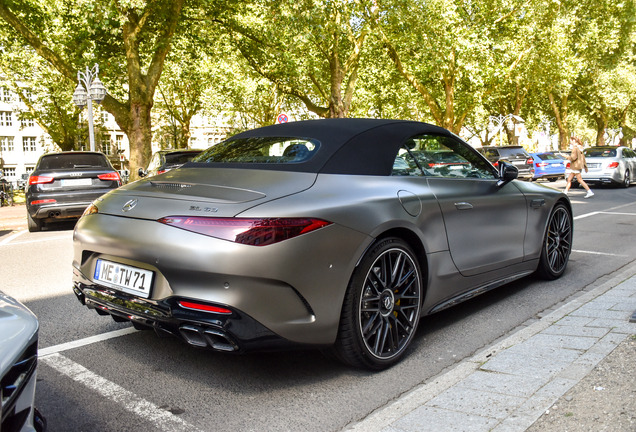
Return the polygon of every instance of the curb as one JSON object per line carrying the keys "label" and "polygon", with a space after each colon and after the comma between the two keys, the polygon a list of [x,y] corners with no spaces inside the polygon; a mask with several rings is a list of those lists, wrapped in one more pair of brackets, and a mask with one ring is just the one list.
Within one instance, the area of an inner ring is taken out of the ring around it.
{"label": "curb", "polygon": [[[394,401],[374,411],[364,419],[342,430],[348,432],[378,432],[384,429],[399,431],[403,429],[392,428],[391,424],[403,418],[479,370],[487,362],[500,353],[516,345],[523,343],[583,306],[636,275],[636,264],[631,264],[629,267],[599,286],[567,303],[538,321],[497,343],[462,361],[450,370],[407,392]],[[612,341],[611,349],[606,348],[604,354],[594,362],[583,365],[576,364],[570,365],[578,368],[575,379],[567,379],[567,383],[559,382],[559,394],[551,393],[549,397],[537,398],[542,402],[541,407],[533,406],[530,415],[527,409],[517,414],[514,409],[505,419],[501,419],[495,426],[484,430],[507,430],[524,431],[536,421],[544,411],[550,407],[556,399],[579,382],[604,358],[627,337],[627,333],[621,335],[611,332],[607,335],[615,335]],[[559,378],[553,377],[545,387]],[[478,414],[470,413],[476,418]],[[408,430],[425,430],[423,429],[412,429]]]}

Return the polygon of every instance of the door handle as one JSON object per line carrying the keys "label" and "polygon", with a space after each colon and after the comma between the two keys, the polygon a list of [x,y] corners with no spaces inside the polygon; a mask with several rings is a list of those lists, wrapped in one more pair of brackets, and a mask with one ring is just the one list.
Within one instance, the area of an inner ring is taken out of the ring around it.
{"label": "door handle", "polygon": [[466,210],[473,209],[473,205],[467,202],[459,202],[454,204],[457,209],[460,210]]}

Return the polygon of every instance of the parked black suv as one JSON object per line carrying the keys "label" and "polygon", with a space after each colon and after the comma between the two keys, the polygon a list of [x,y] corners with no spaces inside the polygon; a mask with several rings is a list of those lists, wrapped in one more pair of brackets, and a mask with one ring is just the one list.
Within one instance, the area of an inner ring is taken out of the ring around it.
{"label": "parked black suv", "polygon": [[40,231],[45,224],[49,222],[66,221],[79,218],[87,206],[91,204],[97,198],[111,190],[121,186],[121,178],[103,153],[96,152],[62,152],[42,155],[30,177],[26,190],[26,200],[28,227],[30,232]]}
{"label": "parked black suv", "polygon": [[532,181],[534,174],[533,159],[525,149],[521,146],[486,146],[476,149],[481,153],[495,166],[497,167],[500,160],[506,161],[514,165],[519,171],[518,177]]}

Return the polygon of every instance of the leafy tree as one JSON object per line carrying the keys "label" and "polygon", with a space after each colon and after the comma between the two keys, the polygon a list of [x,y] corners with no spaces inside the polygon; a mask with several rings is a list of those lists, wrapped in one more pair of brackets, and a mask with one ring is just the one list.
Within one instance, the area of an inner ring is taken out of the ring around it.
{"label": "leafy tree", "polygon": [[46,0],[40,3],[30,0],[4,1],[0,1],[0,16],[17,35],[64,77],[73,83],[76,79],[76,71],[95,62],[101,65],[101,78],[110,91],[102,103],[105,110],[111,113],[120,127],[128,136],[131,147],[131,167],[134,174],[137,167],[146,165],[151,155],[151,111],[154,101],[154,96],[173,37],[184,14],[184,0],[135,1],[97,1],[81,3],[58,0]]}
{"label": "leafy tree", "polygon": [[370,11],[375,27],[388,55],[401,75],[417,92],[426,104],[435,123],[456,133],[460,131],[468,116],[482,103],[483,99],[509,78],[512,72],[517,68],[529,51],[524,40],[515,40],[519,24],[529,20],[527,4],[502,0],[454,1],[438,0],[384,0]]}
{"label": "leafy tree", "polygon": [[254,1],[251,7],[246,9],[241,20],[224,21],[234,43],[250,66],[260,75],[275,84],[279,91],[299,99],[309,111],[323,117],[345,117],[349,114],[358,77],[361,56],[369,29],[362,17],[358,2],[303,0],[296,2],[284,2],[268,0]]}
{"label": "leafy tree", "polygon": [[44,62],[30,47],[6,39],[1,42],[4,49],[0,55],[0,72],[3,77],[3,86],[11,90],[26,107],[26,111],[19,113],[21,118],[34,119],[60,149],[65,151],[78,149],[78,140],[82,135],[86,136],[87,131],[79,127],[80,109],[72,103],[70,96],[74,89],[73,84],[66,80],[57,72],[49,68]]}

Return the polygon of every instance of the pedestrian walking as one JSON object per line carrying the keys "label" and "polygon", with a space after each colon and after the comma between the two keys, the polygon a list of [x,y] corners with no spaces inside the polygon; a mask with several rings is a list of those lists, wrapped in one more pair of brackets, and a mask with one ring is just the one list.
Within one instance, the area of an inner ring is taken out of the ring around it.
{"label": "pedestrian walking", "polygon": [[595,195],[594,194],[582,178],[581,171],[584,169],[587,174],[588,169],[583,151],[583,146],[579,137],[571,137],[570,142],[571,156],[565,156],[570,162],[570,168],[566,169],[567,180],[567,184],[563,193],[568,194],[572,180],[576,175],[577,182],[586,189],[587,193],[583,198],[589,198]]}

